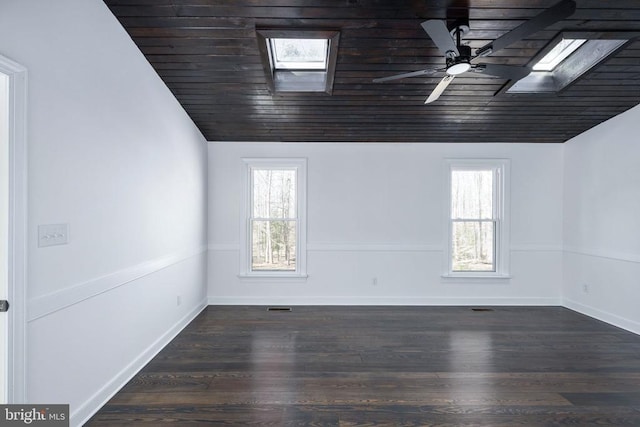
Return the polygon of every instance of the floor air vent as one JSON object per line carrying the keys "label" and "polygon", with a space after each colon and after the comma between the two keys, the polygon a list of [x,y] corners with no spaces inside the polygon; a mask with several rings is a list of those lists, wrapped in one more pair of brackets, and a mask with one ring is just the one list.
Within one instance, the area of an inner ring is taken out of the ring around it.
{"label": "floor air vent", "polygon": [[475,312],[489,312],[494,311],[493,309],[489,308],[472,308],[471,310]]}
{"label": "floor air vent", "polygon": [[292,311],[291,307],[269,307],[268,306],[267,311],[284,311],[288,312]]}

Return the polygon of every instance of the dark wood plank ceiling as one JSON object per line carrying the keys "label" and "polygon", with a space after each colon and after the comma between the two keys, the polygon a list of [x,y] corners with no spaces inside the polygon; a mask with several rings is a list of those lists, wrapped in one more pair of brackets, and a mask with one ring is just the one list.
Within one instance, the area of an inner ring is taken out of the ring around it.
{"label": "dark wood plank ceiling", "polygon": [[[419,24],[426,19],[448,19],[469,16],[471,31],[463,38],[473,48],[480,47],[555,4],[558,0],[264,0],[105,0],[108,6],[209,141],[445,142],[562,142],[640,103],[640,41],[634,41],[561,93],[553,95],[529,94],[495,94],[507,83],[505,79],[466,75],[456,79],[436,103],[424,106],[423,101],[439,81],[443,74],[373,84],[372,79],[442,65],[443,57]],[[341,33],[333,95],[302,94],[273,96],[268,89],[255,34],[255,27],[279,27],[321,29],[339,29]],[[640,0],[577,0],[577,10],[571,17],[484,59],[490,63],[524,65],[562,30],[627,31],[640,32]]]}

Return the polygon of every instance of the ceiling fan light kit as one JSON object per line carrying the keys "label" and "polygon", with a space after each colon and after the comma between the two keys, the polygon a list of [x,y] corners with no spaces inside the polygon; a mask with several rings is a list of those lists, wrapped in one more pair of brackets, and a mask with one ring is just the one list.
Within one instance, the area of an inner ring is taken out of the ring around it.
{"label": "ceiling fan light kit", "polygon": [[566,18],[574,13],[576,6],[575,0],[563,0],[479,49],[472,55],[470,47],[462,44],[461,37],[469,31],[469,26],[465,23],[457,23],[452,30],[448,29],[444,20],[425,20],[421,25],[445,58],[446,67],[423,70],[375,79],[374,82],[383,82],[445,71],[446,74],[429,96],[425,102],[426,104],[436,101],[455,77],[468,72],[472,72],[516,81],[525,77],[531,72],[531,68],[524,66],[484,63],[471,63],[477,58],[483,58],[514,43],[524,39],[530,35]]}
{"label": "ceiling fan light kit", "polygon": [[469,62],[463,61],[462,61],[452,64],[448,64],[447,67],[446,73],[450,75],[455,76],[461,74],[470,70],[471,66]]}
{"label": "ceiling fan light kit", "polygon": [[450,75],[455,76],[461,74],[470,70],[471,66],[470,59],[471,61],[471,48],[468,46],[460,45],[458,46],[459,56],[446,57],[446,73]]}

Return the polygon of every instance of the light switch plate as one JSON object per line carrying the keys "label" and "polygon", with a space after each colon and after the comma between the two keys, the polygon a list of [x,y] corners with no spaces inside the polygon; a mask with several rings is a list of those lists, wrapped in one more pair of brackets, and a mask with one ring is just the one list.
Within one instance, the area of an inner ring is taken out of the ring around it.
{"label": "light switch plate", "polygon": [[46,225],[38,225],[38,247],[45,247],[57,245],[63,245],[69,242],[69,224],[50,224]]}

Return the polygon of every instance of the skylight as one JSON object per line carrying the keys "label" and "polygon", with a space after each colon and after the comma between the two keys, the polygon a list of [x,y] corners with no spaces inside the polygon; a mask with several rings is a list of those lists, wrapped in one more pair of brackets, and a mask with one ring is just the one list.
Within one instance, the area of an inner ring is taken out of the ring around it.
{"label": "skylight", "polygon": [[269,44],[274,70],[326,70],[327,66],[329,39],[276,38],[269,38]]}
{"label": "skylight", "polygon": [[302,93],[331,94],[333,86],[340,32],[336,30],[318,29],[279,29],[257,28],[256,35],[261,58],[269,91],[274,95]]}
{"label": "skylight", "polygon": [[571,54],[587,41],[584,39],[562,39],[559,43],[532,67],[533,71],[551,71]]}
{"label": "skylight", "polygon": [[605,32],[566,31],[559,34],[531,60],[532,73],[523,78],[509,83],[500,91],[508,93],[557,93],[563,90],[592,70],[628,43],[630,39],[637,36],[633,33]]}

